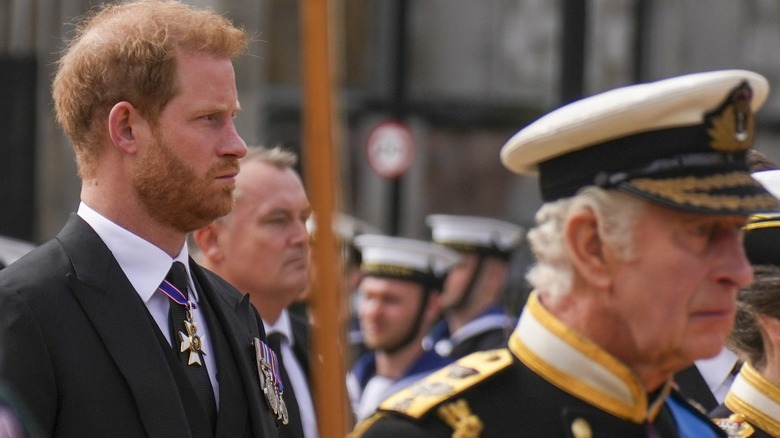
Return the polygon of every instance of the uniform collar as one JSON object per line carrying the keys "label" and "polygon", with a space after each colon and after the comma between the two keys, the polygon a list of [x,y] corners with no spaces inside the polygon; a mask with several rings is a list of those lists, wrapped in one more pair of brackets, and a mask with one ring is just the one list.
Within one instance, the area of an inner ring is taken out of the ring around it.
{"label": "uniform collar", "polygon": [[671,378],[652,402],[648,401],[648,396],[637,377],[627,366],[592,342],[571,329],[544,308],[540,302],[537,293],[533,291],[509,341],[509,348],[519,360],[550,383],[600,409],[616,416],[638,424],[655,419],[666,397],[671,392]]}
{"label": "uniform collar", "polygon": [[744,415],[745,419],[754,426],[767,432],[771,436],[780,436],[780,393],[780,389],[762,376],[746,361],[735,379],[726,397],[724,403],[732,412]]}

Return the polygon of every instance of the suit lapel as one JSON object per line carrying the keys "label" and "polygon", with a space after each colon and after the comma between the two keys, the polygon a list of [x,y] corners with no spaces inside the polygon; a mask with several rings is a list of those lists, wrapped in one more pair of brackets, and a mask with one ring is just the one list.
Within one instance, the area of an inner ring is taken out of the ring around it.
{"label": "suit lapel", "polygon": [[213,293],[205,293],[204,289],[209,286],[203,286],[196,276],[192,277],[199,292],[201,309],[205,312],[208,323],[209,335],[218,370],[219,392],[219,409],[216,432],[216,437],[238,437],[243,435],[247,426],[248,407],[240,379],[230,347],[224,333],[220,319],[216,317],[211,301]]}
{"label": "suit lapel", "polygon": [[676,384],[677,383],[679,392],[686,398],[699,404],[708,412],[717,407],[719,404],[703,377],[695,365],[692,365],[687,368],[677,373],[674,378]]}
{"label": "suit lapel", "polygon": [[[217,281],[217,277],[204,270],[191,259],[190,266],[194,279],[199,285],[210,306],[216,321],[220,324],[229,347],[227,354],[230,354],[238,372],[238,382],[246,394],[252,426],[253,436],[277,436],[277,425],[273,415],[264,400],[261,391],[253,344],[253,338],[257,337],[265,340],[265,335],[262,331],[262,325],[257,322],[261,320],[249,303],[248,295],[241,295],[222,281]],[[220,393],[220,405],[224,402],[222,387]]]}
{"label": "suit lapel", "polygon": [[74,215],[57,237],[70,256],[74,272],[66,274],[70,287],[101,338],[106,348],[126,380],[135,400],[142,421],[150,437],[166,437],[189,436],[189,428],[177,388],[154,331],[159,329],[153,325],[147,310],[109,250],[92,229],[80,218]]}
{"label": "suit lapel", "polygon": [[291,312],[289,312],[294,341],[293,351],[299,364],[300,364],[308,381],[311,382],[311,377],[309,373],[309,333],[308,320],[302,315]]}

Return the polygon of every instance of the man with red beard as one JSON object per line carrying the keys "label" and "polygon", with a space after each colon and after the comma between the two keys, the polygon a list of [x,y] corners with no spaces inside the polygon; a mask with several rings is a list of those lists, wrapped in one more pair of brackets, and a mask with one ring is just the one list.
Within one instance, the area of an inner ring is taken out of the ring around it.
{"label": "man with red beard", "polygon": [[296,300],[309,284],[309,237],[307,222],[312,210],[301,179],[294,167],[297,163],[297,155],[278,147],[271,149],[251,147],[241,162],[241,170],[236,180],[235,205],[231,213],[194,232],[194,237],[201,254],[197,257],[204,267],[216,273],[243,292],[249,293],[251,302],[259,311],[269,338],[279,337],[280,368],[283,372],[284,400],[288,410],[289,424],[280,430],[281,437],[313,438],[318,436],[314,408],[308,381],[308,321],[305,315],[288,312],[288,306]]}
{"label": "man with red beard", "polygon": [[277,375],[269,366],[262,321],[248,299],[221,278],[200,268],[188,256],[186,234],[231,211],[239,160],[247,151],[232,122],[239,106],[232,60],[246,50],[248,36],[220,15],[172,1],[140,1],[100,7],[85,19],[59,62],[52,89],[57,118],[72,142],[82,183],[81,205],[57,236],[1,272],[0,286],[0,380],[7,381],[45,435],[55,437],[117,436],[122,437],[275,437],[282,419],[278,392],[273,391]]}
{"label": "man with red beard", "polygon": [[421,340],[441,314],[441,293],[446,276],[459,259],[458,252],[431,242],[388,236],[366,234],[357,237],[353,243],[362,253],[361,271],[363,276],[358,286],[358,315],[364,343],[369,352],[359,358],[347,377],[349,395],[357,420],[363,420],[388,396],[450,362],[433,351],[424,351]]}

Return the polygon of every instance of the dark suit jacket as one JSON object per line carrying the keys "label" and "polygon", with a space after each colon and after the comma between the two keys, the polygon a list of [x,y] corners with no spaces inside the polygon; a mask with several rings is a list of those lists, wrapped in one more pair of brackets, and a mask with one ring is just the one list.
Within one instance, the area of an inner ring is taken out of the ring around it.
{"label": "dark suit jacket", "polygon": [[[161,332],[107,247],[89,225],[74,214],[59,235],[0,272],[0,378],[13,387],[48,437],[186,437],[211,435],[211,431],[187,420],[188,392],[181,392],[175,382],[182,377],[168,364],[169,358],[160,341]],[[264,338],[262,322],[249,300],[224,281],[190,261],[191,271],[210,307],[209,328],[218,323],[227,345],[214,345],[220,384],[220,407],[216,436],[227,437],[277,437],[277,424],[261,393],[252,341],[254,337]]]}
{"label": "dark suit jacket", "polygon": [[311,383],[311,379],[309,365],[309,352],[310,348],[309,327],[308,315],[297,312],[290,311],[288,312],[290,319],[294,341],[293,346],[293,350],[299,363],[308,379],[309,383]]}
{"label": "dark suit jacket", "polygon": [[696,365],[692,365],[676,374],[674,379],[678,386],[680,393],[691,401],[698,403],[702,408],[704,412],[710,412],[718,406],[718,402],[698,369]]}

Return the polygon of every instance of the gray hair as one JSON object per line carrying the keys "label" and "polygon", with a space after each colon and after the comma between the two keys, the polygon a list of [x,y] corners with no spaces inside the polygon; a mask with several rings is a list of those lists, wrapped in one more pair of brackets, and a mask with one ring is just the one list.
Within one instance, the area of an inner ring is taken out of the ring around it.
{"label": "gray hair", "polygon": [[272,148],[268,148],[263,146],[248,146],[246,155],[240,160],[241,163],[252,162],[265,162],[281,168],[293,168],[298,162],[298,155],[293,151],[285,149],[280,146],[276,146]]}
{"label": "gray hair", "polygon": [[629,260],[633,257],[634,227],[636,220],[644,209],[645,202],[634,196],[613,190],[606,190],[596,187],[587,187],[575,196],[544,204],[535,217],[537,225],[528,234],[528,239],[537,262],[525,277],[534,288],[554,299],[560,298],[570,291],[573,273],[570,256],[566,250],[564,228],[567,221],[572,215],[583,209],[591,209],[598,219],[599,236],[616,254],[621,260]]}
{"label": "gray hair", "polygon": [[[246,155],[239,161],[241,165],[252,162],[266,163],[278,167],[279,169],[294,168],[298,162],[298,155],[292,151],[284,149],[280,146],[276,146],[272,148],[268,148],[263,146],[248,146]],[[241,189],[237,187],[234,191],[234,198],[237,199],[241,197]]]}

